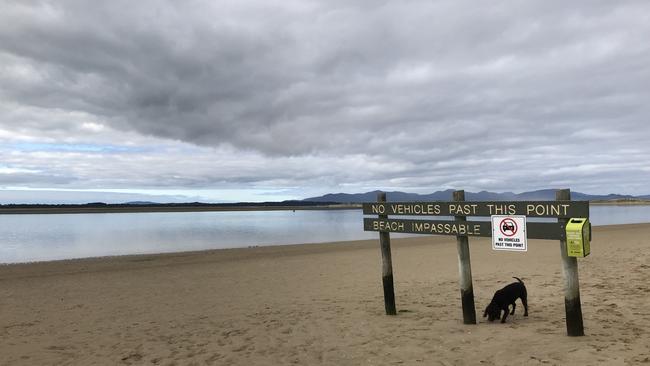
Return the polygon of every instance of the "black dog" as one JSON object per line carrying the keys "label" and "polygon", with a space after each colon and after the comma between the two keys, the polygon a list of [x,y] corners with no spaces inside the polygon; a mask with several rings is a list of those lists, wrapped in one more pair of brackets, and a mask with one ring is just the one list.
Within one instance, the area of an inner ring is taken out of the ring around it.
{"label": "black dog", "polygon": [[527,297],[527,290],[522,280],[516,277],[512,277],[519,281],[510,284],[501,289],[496,291],[490,303],[486,308],[483,317],[487,316],[489,321],[492,321],[501,317],[501,313],[503,310],[503,315],[501,319],[501,323],[505,323],[507,317],[509,312],[509,305],[512,304],[512,310],[509,315],[514,315],[516,305],[515,304],[516,299],[520,298],[525,310],[524,316],[528,316]]}

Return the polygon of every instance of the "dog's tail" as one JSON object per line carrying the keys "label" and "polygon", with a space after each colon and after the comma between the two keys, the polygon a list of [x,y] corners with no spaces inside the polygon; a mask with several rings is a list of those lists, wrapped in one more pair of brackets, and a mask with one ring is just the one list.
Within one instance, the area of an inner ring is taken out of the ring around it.
{"label": "dog's tail", "polygon": [[523,284],[523,282],[520,278],[516,277],[513,277],[513,278],[518,280],[519,282]]}

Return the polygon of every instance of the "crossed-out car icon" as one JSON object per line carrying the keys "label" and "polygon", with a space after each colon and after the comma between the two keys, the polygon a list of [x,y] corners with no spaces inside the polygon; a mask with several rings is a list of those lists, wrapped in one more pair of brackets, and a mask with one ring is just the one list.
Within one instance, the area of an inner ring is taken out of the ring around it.
{"label": "crossed-out car icon", "polygon": [[502,231],[505,232],[507,231],[514,232],[516,231],[514,223],[510,222],[503,222],[502,225]]}

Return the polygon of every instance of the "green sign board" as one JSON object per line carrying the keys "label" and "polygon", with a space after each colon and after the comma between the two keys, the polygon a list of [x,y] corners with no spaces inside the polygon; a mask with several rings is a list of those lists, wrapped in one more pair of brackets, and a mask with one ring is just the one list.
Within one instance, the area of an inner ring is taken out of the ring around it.
{"label": "green sign board", "polygon": [[397,202],[363,203],[363,211],[364,215],[382,215],[445,216],[481,216],[504,215],[524,215],[528,217],[547,217],[554,218],[589,217],[589,201],[519,201],[471,202],[433,202]]}
{"label": "green sign board", "polygon": [[[434,220],[395,219],[373,218],[364,218],[364,231],[370,231],[420,234],[489,237],[492,236],[492,226],[490,221],[456,221]],[[566,236],[565,225],[560,223],[526,222],[527,237],[533,239],[541,239],[564,240]]]}

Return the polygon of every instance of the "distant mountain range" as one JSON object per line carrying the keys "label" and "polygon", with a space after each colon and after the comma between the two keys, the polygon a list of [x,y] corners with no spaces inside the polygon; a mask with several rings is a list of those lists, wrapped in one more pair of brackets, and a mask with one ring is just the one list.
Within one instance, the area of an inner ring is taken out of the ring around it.
{"label": "distant mountain range", "polygon": [[[499,193],[486,191],[474,192],[465,192],[465,199],[468,201],[520,201],[555,200],[556,189],[547,189],[520,193],[507,192]],[[452,199],[452,194],[454,190],[450,190],[438,191],[428,194],[407,193],[398,191],[386,192],[387,196],[387,200],[397,202],[428,201],[448,201]],[[378,190],[372,192],[349,194],[345,193],[329,194],[317,197],[306,198],[304,201],[312,202],[358,203],[369,202],[376,202]],[[618,201],[637,200],[650,200],[650,195],[637,196],[616,194],[600,195],[593,195],[577,192],[571,192],[571,196],[572,200],[585,201]]]}

